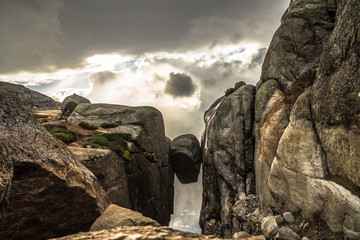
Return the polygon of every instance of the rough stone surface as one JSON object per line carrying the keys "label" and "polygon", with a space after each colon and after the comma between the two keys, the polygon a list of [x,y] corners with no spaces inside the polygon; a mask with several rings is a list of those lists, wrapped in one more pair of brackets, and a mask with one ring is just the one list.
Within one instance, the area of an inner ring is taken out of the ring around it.
{"label": "rough stone surface", "polygon": [[106,208],[110,203],[109,199],[94,175],[77,160],[64,144],[54,138],[37,122],[22,110],[18,101],[4,94],[0,94],[0,142],[6,146],[8,154],[13,164],[14,173],[9,191],[9,200],[0,221],[0,239],[45,239],[88,230],[93,222]]}
{"label": "rough stone surface", "polygon": [[8,194],[11,185],[11,181],[13,176],[13,165],[11,159],[10,159],[7,147],[1,142],[0,143],[0,211],[3,211],[8,203],[9,193]]}
{"label": "rough stone surface", "polygon": [[275,216],[267,216],[269,217],[265,217],[261,222],[261,230],[265,237],[271,239],[275,237],[279,230],[279,227]]}
{"label": "rough stone surface", "polygon": [[251,237],[252,236],[248,233],[244,231],[240,231],[242,232],[238,232],[234,234],[232,239],[234,240],[238,240]]}
{"label": "rough stone surface", "polygon": [[244,195],[254,193],[254,178],[253,157],[254,141],[252,133],[253,129],[253,123],[255,86],[247,85],[241,87],[231,94],[223,98],[218,99],[205,114],[206,129],[202,140],[203,156],[203,199],[200,220],[200,224],[205,234],[217,234],[215,235],[231,238],[233,233],[232,210],[232,205]]}
{"label": "rough stone surface", "polygon": [[360,165],[360,103],[360,51],[359,31],[360,19],[359,15],[360,7],[356,0],[344,1],[322,1],[318,0],[300,1],[292,1],[282,20],[282,24],[274,37],[265,60],[261,79],[257,86],[255,118],[256,149],[255,160],[257,190],[262,206],[270,205],[275,207],[280,211],[300,212],[302,216],[310,219],[321,217],[333,232],[344,232],[348,238],[357,239],[360,234],[360,177],[359,173]]}
{"label": "rough stone surface", "polygon": [[245,231],[254,235],[261,233],[260,228],[260,224],[258,218],[260,210],[259,211],[260,206],[258,197],[252,194],[246,197],[241,199],[235,203],[232,207],[233,223],[233,232]]}
{"label": "rough stone surface", "polygon": [[127,177],[124,165],[125,165],[124,161],[119,157],[111,150],[99,149],[79,148],[69,147],[70,151],[76,155],[82,164],[90,170],[96,177],[99,181],[109,197],[112,203],[125,208],[131,208],[131,203],[129,194],[128,183]]}
{"label": "rough stone surface", "polygon": [[25,109],[30,110],[52,110],[59,109],[60,105],[60,104],[51,98],[38,92],[34,91],[31,90],[21,85],[8,83],[6,82],[0,82],[0,94],[6,93],[14,98],[18,98],[20,100],[21,104]]}
{"label": "rough stone surface", "polygon": [[293,223],[295,221],[294,216],[290,213],[292,212],[284,212],[283,215],[285,221],[289,223]]}
{"label": "rough stone surface", "polygon": [[300,240],[300,238],[290,227],[284,226],[280,228],[278,233],[276,234],[275,239],[276,240]]}
{"label": "rough stone surface", "polygon": [[84,240],[88,239],[95,240],[102,240],[106,239],[119,240],[146,240],[150,239],[163,240],[169,240],[192,239],[203,239],[205,240],[210,239],[219,240],[221,239],[214,236],[207,236],[199,234],[175,230],[168,227],[139,226],[126,226],[122,227],[118,227],[111,229],[99,231],[81,233],[60,238],[56,238],[59,240]]}
{"label": "rough stone surface", "polygon": [[275,203],[268,189],[267,181],[279,141],[283,133],[289,122],[289,116],[292,106],[300,94],[306,89],[312,85],[315,79],[316,70],[319,66],[319,58],[334,26],[335,19],[336,3],[331,0],[309,0],[307,1],[293,0],[282,18],[281,25],[275,34],[269,48],[264,61],[262,75],[257,87],[255,114],[255,136],[256,140],[255,153],[256,186],[260,201],[263,206]]}
{"label": "rough stone surface", "polygon": [[177,137],[171,141],[170,157],[171,163],[173,167],[174,172],[181,183],[185,184],[188,183],[192,183],[197,182],[201,164],[202,156],[201,152],[200,143],[194,135],[190,134],[186,134]]}
{"label": "rough stone surface", "polygon": [[161,225],[151,218],[145,217],[138,212],[112,204],[111,204],[100,217],[96,219],[96,220],[91,227],[89,231],[97,231],[106,229],[110,229],[115,227],[124,226],[159,226]]}
{"label": "rough stone surface", "polygon": [[77,106],[78,105],[81,103],[90,103],[90,102],[87,98],[74,94],[73,95],[67,96],[60,105],[62,113],[62,116],[67,115],[65,116],[69,116]]}
{"label": "rough stone surface", "polygon": [[102,130],[103,132],[129,134],[131,138],[128,143],[128,147],[131,154],[131,161],[125,161],[125,170],[127,175],[131,206],[131,209],[139,212],[146,216],[156,220],[163,225],[168,225],[170,219],[170,215],[173,211],[173,191],[174,177],[172,169],[169,163],[169,146],[165,133],[162,115],[158,110],[152,107],[131,107],[119,105],[105,104],[79,104],[66,121],[70,124],[76,125],[83,121],[85,121],[91,125],[100,128],[102,124],[107,123],[118,125],[117,127]]}

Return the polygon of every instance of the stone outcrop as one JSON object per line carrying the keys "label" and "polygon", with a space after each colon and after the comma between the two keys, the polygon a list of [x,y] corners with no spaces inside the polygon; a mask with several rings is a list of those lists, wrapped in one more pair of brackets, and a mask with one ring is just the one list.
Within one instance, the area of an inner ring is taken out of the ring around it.
{"label": "stone outcrop", "polygon": [[99,149],[79,148],[69,147],[70,151],[76,155],[82,164],[92,172],[97,178],[109,197],[112,203],[126,208],[131,208],[131,203],[129,193],[127,176],[124,165],[124,161],[111,150]]}
{"label": "stone outcrop", "polygon": [[9,156],[8,150],[5,145],[1,142],[0,143],[0,211],[4,210],[8,202],[9,194],[8,194],[11,184],[11,180],[13,176],[13,165],[11,160]]}
{"label": "stone outcrop", "polygon": [[89,231],[97,231],[106,229],[110,229],[115,227],[124,226],[161,226],[156,221],[150,218],[144,216],[138,212],[125,208],[120,207],[114,204],[111,204],[100,217],[96,219],[96,220],[91,227]]}
{"label": "stone outcrop", "polygon": [[169,151],[170,147],[165,134],[164,125],[162,115],[158,110],[152,107],[131,107],[119,105],[105,104],[79,104],[67,120],[69,124],[77,125],[81,122],[85,122],[91,125],[99,128],[105,124],[113,126],[102,130],[103,132],[124,134],[129,136],[127,144],[130,155],[130,161],[125,161],[125,169],[128,180],[128,187],[130,195],[131,209],[139,212],[146,216],[156,220],[163,225],[168,225],[173,208],[173,189],[174,177],[171,166],[169,164]]}
{"label": "stone outcrop", "polygon": [[46,239],[88,230],[93,222],[106,208],[110,203],[109,199],[99,183],[91,172],[77,161],[73,154],[59,141],[55,139],[38,123],[23,110],[18,101],[5,94],[0,94],[0,141],[6,149],[6,153],[13,164],[13,175],[8,193],[9,200],[0,219],[0,239]]}
{"label": "stone outcrop", "polygon": [[242,197],[255,192],[254,180],[253,153],[254,149],[253,128],[255,96],[255,87],[250,85],[246,85],[241,87],[234,92],[225,97],[218,99],[205,114],[206,129],[202,140],[203,156],[203,199],[200,220],[200,224],[205,234],[217,234],[215,235],[231,238],[233,234],[232,211],[233,204]]}
{"label": "stone outcrop", "polygon": [[199,142],[195,136],[191,134],[186,134],[177,137],[171,141],[170,158],[171,162],[174,172],[181,183],[185,184],[188,183],[192,183],[197,182],[201,164],[202,156],[201,150]]}
{"label": "stone outcrop", "polygon": [[97,240],[110,239],[133,240],[146,240],[150,239],[165,240],[191,239],[206,240],[211,239],[215,240],[219,240],[221,239],[214,236],[207,236],[199,234],[187,232],[184,232],[166,227],[140,226],[126,226],[122,227],[118,227],[106,230],[92,232],[88,232],[76,234],[56,239],[61,240],[83,240],[88,239]]}
{"label": "stone outcrop", "polygon": [[257,193],[263,206],[270,205],[280,209],[297,212],[310,220],[320,216],[333,232],[344,232],[349,239],[360,239],[360,179],[358,171],[360,167],[360,129],[359,115],[360,111],[360,70],[360,40],[359,30],[360,18],[358,14],[360,8],[357,1],[327,1],[313,0],[311,1],[292,1],[283,18],[281,26],[275,35],[264,62],[263,71],[256,98],[256,156],[255,160],[256,172]]}
{"label": "stone outcrop", "polygon": [[59,109],[60,104],[56,101],[49,97],[45,95],[35,91],[33,91],[21,85],[8,83],[6,82],[0,82],[0,94],[5,94],[5,93],[13,97],[13,98],[17,98],[20,100],[22,107],[23,107],[27,110],[55,110]]}
{"label": "stone outcrop", "polygon": [[62,116],[69,116],[77,106],[78,105],[81,103],[91,103],[87,98],[74,94],[73,95],[67,96],[60,105],[62,113]]}
{"label": "stone outcrop", "polygon": [[335,18],[336,5],[335,1],[329,0],[314,0],[304,1],[296,0],[291,2],[289,7],[282,18],[281,25],[276,32],[270,45],[263,64],[263,69],[261,78],[257,85],[255,117],[255,135],[256,139],[255,156],[256,180],[257,193],[263,206],[274,202],[271,195],[268,190],[267,181],[279,141],[283,133],[289,122],[289,117],[292,106],[300,94],[314,83],[316,71],[319,66],[319,58],[334,26]]}

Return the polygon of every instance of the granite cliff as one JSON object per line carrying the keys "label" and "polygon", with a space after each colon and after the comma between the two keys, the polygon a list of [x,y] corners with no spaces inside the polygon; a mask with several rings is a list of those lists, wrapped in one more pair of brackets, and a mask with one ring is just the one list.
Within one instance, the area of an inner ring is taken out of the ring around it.
{"label": "granite cliff", "polygon": [[[229,236],[234,224],[226,215],[234,206],[223,204],[234,195],[234,202],[241,200],[241,195],[228,192],[230,184],[219,185],[216,192],[220,192],[217,202],[221,202],[217,217],[210,221],[204,220],[214,212],[207,205],[211,195],[213,179],[225,180],[232,175],[228,164],[233,164],[235,154],[242,154],[243,158],[250,155],[241,152],[248,146],[242,137],[236,137],[233,143],[223,147],[225,157],[219,158],[215,147],[209,152],[209,142],[219,139],[219,146],[224,139],[215,137],[228,131],[229,126],[218,127],[213,137],[207,134],[215,129],[211,122],[221,112],[228,111],[237,116],[237,122],[241,119],[251,119],[249,125],[255,140],[253,159],[246,160],[246,166],[254,167],[256,182],[256,193],[260,201],[262,211],[270,207],[279,214],[289,211],[304,219],[315,222],[322,221],[334,233],[344,234],[351,239],[360,239],[360,205],[359,192],[360,186],[358,169],[360,169],[359,122],[360,107],[359,81],[360,77],[359,64],[360,59],[359,4],[355,1],[311,0],[307,1],[293,0],[284,15],[280,26],[274,36],[264,60],[261,77],[256,87],[255,97],[248,96],[247,102],[255,101],[253,112],[237,114],[239,108],[231,109],[222,104],[229,96],[216,101],[205,115],[206,129],[203,144],[204,163],[202,225],[204,233],[214,233],[220,236]],[[237,129],[231,120],[232,135],[243,134],[243,128]],[[216,167],[209,168],[208,162],[214,162]],[[233,149],[237,144],[240,145],[232,155]],[[236,191],[248,194],[243,188]],[[244,174],[248,171],[239,171]],[[245,182],[237,180],[236,183]]]}

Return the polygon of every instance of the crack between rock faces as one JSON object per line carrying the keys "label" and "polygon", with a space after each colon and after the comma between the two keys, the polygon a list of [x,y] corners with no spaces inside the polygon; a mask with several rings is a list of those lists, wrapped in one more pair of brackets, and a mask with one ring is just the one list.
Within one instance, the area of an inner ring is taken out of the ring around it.
{"label": "crack between rock faces", "polygon": [[309,93],[308,99],[309,105],[308,104],[309,109],[310,117],[309,121],[311,121],[312,127],[315,135],[317,139],[322,152],[323,153],[325,158],[324,161],[325,166],[323,167],[326,167],[325,176],[324,175],[325,179],[330,173],[327,162],[327,155],[322,145],[319,134],[318,134],[315,122],[314,121],[314,115],[312,105],[312,100],[311,96],[312,92],[311,93],[312,88],[310,88]]}

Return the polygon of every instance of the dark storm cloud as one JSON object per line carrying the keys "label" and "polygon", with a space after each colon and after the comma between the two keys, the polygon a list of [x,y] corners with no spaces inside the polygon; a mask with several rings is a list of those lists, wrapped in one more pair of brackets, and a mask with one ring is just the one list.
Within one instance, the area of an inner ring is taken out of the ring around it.
{"label": "dark storm cloud", "polygon": [[288,4],[288,0],[259,0],[246,1],[234,0],[221,1],[217,0],[199,0],[189,1],[167,0],[125,0],[119,1],[105,0],[0,0],[0,72],[4,74],[12,72],[25,71],[51,71],[61,68],[72,68],[81,66],[85,58],[92,55],[116,52],[122,53],[137,54],[159,51],[185,51],[200,47],[206,47],[210,48],[220,44],[236,43],[242,40],[261,40],[267,43],[279,22],[280,16]]}
{"label": "dark storm cloud", "polygon": [[170,73],[170,79],[167,81],[166,86],[164,92],[175,97],[188,97],[192,95],[195,91],[196,87],[193,82],[192,78],[184,73]]}

